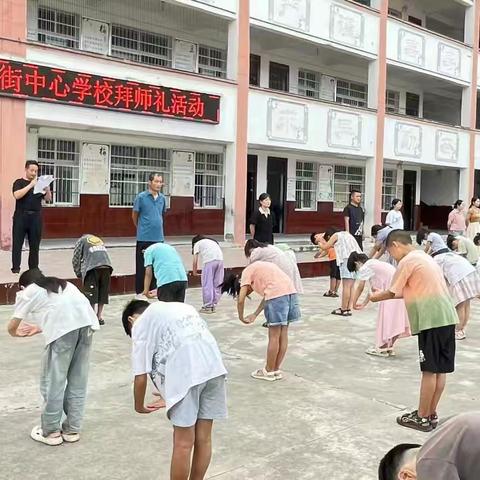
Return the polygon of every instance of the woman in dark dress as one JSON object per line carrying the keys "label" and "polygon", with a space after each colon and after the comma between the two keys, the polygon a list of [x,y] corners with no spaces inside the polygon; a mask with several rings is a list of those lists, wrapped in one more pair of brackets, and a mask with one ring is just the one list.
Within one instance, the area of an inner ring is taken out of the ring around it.
{"label": "woman in dark dress", "polygon": [[259,208],[252,213],[250,221],[250,232],[253,238],[258,241],[264,243],[273,244],[274,242],[273,236],[274,216],[270,209],[271,203],[271,199],[268,193],[262,193],[259,197]]}

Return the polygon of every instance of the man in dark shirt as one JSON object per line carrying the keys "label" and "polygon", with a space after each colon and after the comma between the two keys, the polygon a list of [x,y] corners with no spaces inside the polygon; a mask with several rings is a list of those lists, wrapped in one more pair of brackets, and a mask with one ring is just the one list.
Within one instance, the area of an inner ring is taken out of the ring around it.
{"label": "man in dark shirt", "polygon": [[42,225],[41,214],[42,200],[51,201],[51,192],[48,186],[43,192],[34,194],[34,190],[38,177],[38,162],[28,160],[25,165],[25,173],[24,177],[16,180],[13,184],[12,189],[13,195],[16,200],[16,205],[13,218],[12,241],[12,273],[20,273],[22,247],[26,235],[28,239],[29,249],[29,257],[28,261],[29,269],[38,268],[39,262],[39,250],[41,238]]}
{"label": "man in dark shirt", "polygon": [[357,190],[352,190],[350,194],[350,203],[344,208],[343,212],[345,223],[345,230],[354,236],[361,249],[363,250],[363,238],[364,216],[364,211],[360,205],[362,200],[362,193]]}

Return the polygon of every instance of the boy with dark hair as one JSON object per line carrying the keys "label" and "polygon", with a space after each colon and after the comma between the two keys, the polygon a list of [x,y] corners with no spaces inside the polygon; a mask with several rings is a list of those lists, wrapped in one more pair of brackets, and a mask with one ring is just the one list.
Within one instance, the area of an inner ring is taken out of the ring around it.
{"label": "boy with dark hair", "polygon": [[77,242],[74,248],[72,263],[73,268],[77,278],[82,278],[83,284],[83,290],[93,309],[97,306],[96,314],[100,325],[105,325],[102,316],[104,305],[109,303],[109,296],[110,282],[112,271],[112,265],[104,243],[102,239],[91,234],[84,234]]}
{"label": "boy with dark hair", "polygon": [[389,235],[386,242],[388,252],[398,263],[397,271],[388,290],[371,294],[370,301],[376,302],[403,297],[407,308],[412,335],[418,335],[419,360],[422,377],[418,410],[403,415],[397,418],[397,422],[403,426],[427,432],[435,428],[438,423],[437,407],[446,383],[446,374],[454,371],[455,355],[455,326],[458,322],[458,317],[453,304],[441,269],[431,257],[413,247],[409,233],[401,230],[394,230]]}
{"label": "boy with dark hair", "polygon": [[[341,282],[340,270],[337,264],[336,259],[335,248],[331,247],[328,251],[319,250],[313,257],[317,259],[324,256],[328,256],[329,262],[329,268],[330,286],[328,291],[323,295],[326,297],[338,297],[338,292]],[[324,237],[325,233],[321,233],[313,232],[310,238],[311,242],[315,245],[326,244]],[[336,232],[339,229],[330,229]]]}
{"label": "boy with dark hair", "polygon": [[350,193],[350,200],[348,205],[344,208],[343,213],[345,226],[345,230],[354,236],[361,250],[363,251],[363,240],[364,218],[365,214],[363,209],[361,206],[362,194],[359,190],[353,189]]}
{"label": "boy with dark hair", "polygon": [[174,427],[173,449],[170,478],[177,480],[199,480],[204,478],[210,462],[212,450],[211,439],[213,420],[226,418],[227,414],[225,385],[227,373],[216,341],[203,320],[192,306],[182,303],[161,301],[151,304],[142,300],[134,300],[125,306],[122,316],[122,321],[126,334],[132,338],[132,364],[135,377],[134,384],[135,412],[146,414],[158,410],[159,406],[144,406],[147,378],[147,373],[166,402],[166,413]]}
{"label": "boy with dark hair", "polygon": [[423,446],[416,444],[399,444],[389,451],[380,462],[378,473],[378,480],[478,480],[480,476],[480,413],[464,413],[449,420],[430,436]]}

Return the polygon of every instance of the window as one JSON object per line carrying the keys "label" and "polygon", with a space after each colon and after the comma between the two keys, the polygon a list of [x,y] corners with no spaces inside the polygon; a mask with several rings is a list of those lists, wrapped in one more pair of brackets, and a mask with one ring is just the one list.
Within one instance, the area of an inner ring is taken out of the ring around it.
{"label": "window", "polygon": [[422,26],[422,20],[416,17],[412,16],[408,16],[408,22],[409,22],[418,26]]}
{"label": "window", "polygon": [[313,162],[304,162],[296,161],[296,209],[306,209],[310,210],[312,209],[316,210],[317,202],[316,198],[317,184],[317,164]]}
{"label": "window", "polygon": [[360,107],[367,107],[367,85],[346,80],[341,80],[337,80],[336,101],[338,103]]}
{"label": "window", "polygon": [[343,209],[349,202],[350,196],[350,192],[355,189],[364,192],[365,176],[364,167],[359,167],[339,165],[335,165],[334,170],[334,209]]}
{"label": "window", "polygon": [[399,113],[399,92],[390,90],[386,90],[386,111],[389,113]]}
{"label": "window", "polygon": [[79,34],[80,30],[79,21],[79,16],[75,14],[39,6],[38,13],[38,41],[49,44],[67,48],[79,49]]}
{"label": "window", "polygon": [[388,15],[389,15],[396,18],[401,19],[402,19],[402,12],[396,9],[388,7]]}
{"label": "window", "polygon": [[260,55],[250,54],[250,77],[249,81],[250,85],[255,86],[260,86],[260,79],[261,63],[261,59]]}
{"label": "window", "polygon": [[385,212],[391,209],[393,199],[397,198],[397,187],[396,183],[397,179],[397,174],[396,170],[388,169],[384,169],[383,172],[382,197],[382,208]]}
{"label": "window", "polygon": [[354,0],[355,2],[366,6],[370,6],[371,4],[370,0]]}
{"label": "window", "polygon": [[112,25],[111,50],[112,56],[127,59],[136,62],[151,65],[171,67],[172,63],[172,37],[142,31],[118,25]]}
{"label": "window", "polygon": [[149,174],[154,172],[162,175],[164,183],[163,192],[165,195],[169,195],[170,170],[170,150],[159,148],[116,145],[111,145],[111,152],[110,185],[110,206],[126,206],[131,207],[137,194],[146,189]]}
{"label": "window", "polygon": [[304,96],[318,99],[320,96],[321,74],[313,71],[305,70],[300,69],[298,75],[298,93]]}
{"label": "window", "polygon": [[407,92],[406,95],[406,107],[405,111],[406,115],[417,117],[419,116],[419,107],[420,99],[419,95],[413,93]]}
{"label": "window", "polygon": [[194,201],[195,207],[214,208],[223,208],[223,157],[221,154],[203,153],[196,153],[195,160],[195,182]]}
{"label": "window", "polygon": [[78,142],[69,140],[61,140],[49,138],[38,138],[38,160],[40,167],[41,175],[53,175],[55,179],[52,185],[53,198],[51,203],[55,205],[68,205],[79,206],[79,146]]}
{"label": "window", "polygon": [[199,66],[199,73],[201,74],[219,78],[226,78],[227,58],[227,54],[225,50],[220,49],[203,45],[199,45],[199,56],[198,60]]}
{"label": "window", "polygon": [[287,65],[279,64],[274,62],[270,62],[269,77],[269,88],[282,91],[289,92],[289,66]]}

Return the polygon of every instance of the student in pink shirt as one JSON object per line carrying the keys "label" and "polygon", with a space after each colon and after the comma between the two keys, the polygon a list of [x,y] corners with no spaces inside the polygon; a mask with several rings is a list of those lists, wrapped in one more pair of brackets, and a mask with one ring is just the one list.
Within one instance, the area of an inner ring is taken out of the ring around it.
{"label": "student in pink shirt", "polygon": [[448,232],[452,234],[463,235],[466,229],[466,223],[465,206],[463,201],[459,199],[454,203],[453,208],[448,217],[447,228],[448,226]]}
{"label": "student in pink shirt", "polygon": [[[254,371],[251,376],[256,379],[271,381],[283,379],[281,368],[288,346],[288,325],[300,319],[300,312],[297,293],[292,281],[278,266],[269,262],[257,261],[244,268],[241,277],[232,273],[227,275],[222,285],[222,293],[226,292],[237,299],[237,308],[240,321],[246,324],[252,324],[263,309],[266,318],[269,335],[265,367]],[[262,300],[254,313],[244,317],[245,298],[253,292],[261,296]]]}

